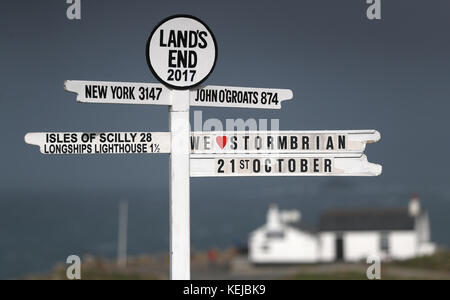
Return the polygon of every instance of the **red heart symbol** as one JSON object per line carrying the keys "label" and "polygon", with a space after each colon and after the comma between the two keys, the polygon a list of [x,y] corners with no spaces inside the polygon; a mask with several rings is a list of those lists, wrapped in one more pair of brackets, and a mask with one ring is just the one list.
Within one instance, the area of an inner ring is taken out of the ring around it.
{"label": "red heart symbol", "polygon": [[220,148],[223,149],[224,149],[227,144],[227,137],[225,136],[218,136],[217,138],[216,136],[216,141]]}

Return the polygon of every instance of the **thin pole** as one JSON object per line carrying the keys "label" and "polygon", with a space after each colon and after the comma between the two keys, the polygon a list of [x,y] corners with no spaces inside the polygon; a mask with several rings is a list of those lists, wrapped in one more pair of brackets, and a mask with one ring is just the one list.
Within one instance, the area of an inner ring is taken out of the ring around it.
{"label": "thin pole", "polygon": [[190,170],[190,150],[189,146],[190,134],[189,111],[189,91],[171,91],[172,105],[170,109],[171,152],[170,161],[170,280],[190,280]]}
{"label": "thin pole", "polygon": [[122,201],[119,206],[119,217],[118,240],[118,254],[117,263],[119,268],[126,268],[127,262],[127,238],[128,216],[128,201]]}

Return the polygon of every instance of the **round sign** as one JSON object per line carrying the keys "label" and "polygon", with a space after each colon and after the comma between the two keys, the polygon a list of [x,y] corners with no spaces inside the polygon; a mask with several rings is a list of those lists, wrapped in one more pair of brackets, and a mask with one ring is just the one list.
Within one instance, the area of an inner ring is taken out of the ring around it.
{"label": "round sign", "polygon": [[146,52],[148,65],[156,78],[164,84],[173,89],[190,89],[201,84],[209,75],[215,67],[217,56],[217,45],[215,37],[207,25],[197,18],[189,15],[175,15],[164,20],[159,24],[155,28],[148,39]]}

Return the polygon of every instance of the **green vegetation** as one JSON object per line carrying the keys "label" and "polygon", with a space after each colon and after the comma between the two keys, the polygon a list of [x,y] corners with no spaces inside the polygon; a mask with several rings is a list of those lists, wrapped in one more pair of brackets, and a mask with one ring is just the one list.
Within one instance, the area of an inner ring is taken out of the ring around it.
{"label": "green vegetation", "polygon": [[445,272],[449,272],[450,277],[450,251],[441,251],[432,256],[429,256],[417,258],[405,261],[397,262],[390,264],[396,266],[408,268],[421,269],[436,271]]}
{"label": "green vegetation", "polygon": [[[446,251],[440,251],[434,255],[412,259],[411,260],[382,263],[381,268],[381,274],[382,280],[434,280],[438,279],[445,280],[450,280],[450,252]],[[292,275],[282,279],[295,280],[367,280],[366,273],[368,265],[360,264],[341,264],[339,265],[330,265],[312,266],[300,268],[298,274]]]}
{"label": "green vegetation", "polygon": [[363,274],[356,272],[339,272],[335,273],[299,273],[291,277],[284,278],[282,279],[293,280],[367,280],[365,274]]}
{"label": "green vegetation", "polygon": [[[144,274],[134,273],[115,271],[88,270],[83,272],[82,273],[82,280],[157,280],[162,279],[149,274]],[[56,270],[50,274],[42,276],[31,276],[24,279],[37,280],[67,280],[65,270]]]}
{"label": "green vegetation", "polygon": [[82,274],[83,276],[82,280],[156,280],[160,278],[158,278],[148,275],[134,273],[130,273],[108,272],[100,272],[93,271],[89,272],[86,272]]}
{"label": "green vegetation", "polygon": [[[208,263],[207,254],[198,254],[193,257],[191,265],[194,276],[199,270],[202,275],[211,274],[215,278],[230,278],[234,275],[251,279],[266,278],[292,280],[367,280],[366,273],[369,265],[362,262],[355,264],[327,264],[305,265],[296,267],[292,266],[265,267],[261,268],[246,266],[252,271],[252,275],[244,273],[240,274],[238,270],[228,273],[226,268],[219,268],[211,267]],[[119,269],[114,261],[109,261],[99,258],[85,258],[82,268],[82,280],[151,280],[166,279],[169,268],[169,258],[165,255],[158,256],[129,257],[127,269]],[[441,251],[432,256],[417,258],[405,261],[390,262],[381,264],[381,280],[450,280],[450,252]],[[53,280],[66,280],[66,265],[57,265],[50,273],[39,276],[29,276],[24,279]],[[228,256],[222,255],[222,265],[227,266],[231,265],[236,258],[232,251]],[[241,257],[238,262],[245,264],[245,259]]]}

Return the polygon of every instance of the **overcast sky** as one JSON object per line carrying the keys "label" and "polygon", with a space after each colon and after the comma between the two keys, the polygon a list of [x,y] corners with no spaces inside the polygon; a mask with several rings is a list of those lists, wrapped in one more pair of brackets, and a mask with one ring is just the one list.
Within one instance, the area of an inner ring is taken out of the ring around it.
{"label": "overcast sky", "polygon": [[[183,13],[195,15],[207,23],[217,38],[219,53],[216,67],[206,84],[279,88],[291,88],[294,92],[294,100],[285,103],[282,110],[268,111],[216,108],[202,109],[204,118],[257,118],[280,118],[281,130],[324,129],[378,129],[383,137],[379,143],[367,146],[369,161],[383,164],[384,172],[380,178],[357,178],[355,182],[374,184],[381,187],[390,184],[435,186],[448,183],[449,151],[448,127],[450,63],[449,2],[444,0],[426,1],[405,0],[382,1],[382,21],[368,21],[365,15],[366,5],[364,0],[339,1],[329,0],[297,1],[82,1],[81,21],[71,21],[66,18],[65,0],[47,1],[6,1],[0,14],[0,75],[0,130],[2,138],[0,188],[62,189],[72,187],[81,188],[168,188],[168,156],[44,156],[23,141],[24,133],[34,131],[168,131],[167,107],[75,103],[75,94],[64,92],[63,83],[67,79],[157,82],[148,68],[145,57],[145,43],[154,25],[169,15]],[[247,178],[243,179],[193,179],[193,191],[206,191],[248,188],[252,190],[262,186],[295,186],[302,183],[329,181],[322,178]]]}

